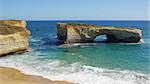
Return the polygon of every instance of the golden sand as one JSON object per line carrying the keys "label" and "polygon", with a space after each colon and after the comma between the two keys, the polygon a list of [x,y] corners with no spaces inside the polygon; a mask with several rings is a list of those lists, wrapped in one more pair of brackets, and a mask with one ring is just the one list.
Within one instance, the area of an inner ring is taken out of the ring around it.
{"label": "golden sand", "polygon": [[38,76],[26,75],[17,70],[12,68],[0,67],[0,84],[72,84],[64,81],[52,81],[48,79],[44,78],[40,76]]}

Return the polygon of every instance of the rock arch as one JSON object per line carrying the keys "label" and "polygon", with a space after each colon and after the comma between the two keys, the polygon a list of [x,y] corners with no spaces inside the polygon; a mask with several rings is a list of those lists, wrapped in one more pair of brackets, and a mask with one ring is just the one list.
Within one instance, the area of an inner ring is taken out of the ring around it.
{"label": "rock arch", "polygon": [[100,35],[96,36],[96,39],[95,37],[94,42],[97,42],[95,43],[100,42],[106,42],[107,37],[106,37],[105,33],[104,35]]}
{"label": "rock arch", "polygon": [[106,35],[107,39],[107,42],[120,42],[131,43],[135,43],[140,42],[141,36],[141,30],[136,28],[118,28],[112,27],[98,26],[85,24],[75,23],[57,23],[57,29],[58,33],[57,34],[59,39],[64,41],[64,43],[86,43],[93,42],[93,41],[97,36],[102,35]]}

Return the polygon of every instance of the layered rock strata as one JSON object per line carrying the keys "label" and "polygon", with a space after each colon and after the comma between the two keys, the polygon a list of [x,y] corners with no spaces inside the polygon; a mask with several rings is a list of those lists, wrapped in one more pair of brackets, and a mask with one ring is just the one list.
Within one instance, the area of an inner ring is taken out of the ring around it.
{"label": "layered rock strata", "polygon": [[140,42],[141,38],[142,38],[141,34],[141,30],[136,28],[121,28],[105,26],[98,26],[86,24],[74,23],[57,23],[57,29],[58,33],[57,34],[59,39],[64,41],[64,43],[86,43],[93,42],[93,41],[97,36],[102,35],[106,35],[107,39],[107,42],[116,42],[131,43],[135,43]]}
{"label": "layered rock strata", "polygon": [[5,55],[16,52],[28,49],[28,40],[30,33],[26,28],[26,23],[25,21],[15,20],[0,20],[0,56]]}

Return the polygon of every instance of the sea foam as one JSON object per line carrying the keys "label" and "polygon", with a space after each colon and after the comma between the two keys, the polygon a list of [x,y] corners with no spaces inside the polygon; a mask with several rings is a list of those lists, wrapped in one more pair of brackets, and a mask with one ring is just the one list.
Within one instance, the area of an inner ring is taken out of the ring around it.
{"label": "sea foam", "polygon": [[[51,80],[61,80],[75,83],[80,84],[150,84],[150,75],[148,75],[132,71],[122,70],[124,71],[118,70],[114,70],[106,69],[85,65],[79,62],[77,62],[70,64],[66,63],[65,61],[59,60],[45,59],[44,61],[38,60],[36,58],[35,54],[31,54],[29,55],[26,53],[22,55],[16,55],[12,56],[4,57],[0,59],[0,66],[10,67],[18,69],[24,73],[26,74],[35,75],[39,75],[45,78],[47,78]],[[32,56],[33,55],[35,56]]]}

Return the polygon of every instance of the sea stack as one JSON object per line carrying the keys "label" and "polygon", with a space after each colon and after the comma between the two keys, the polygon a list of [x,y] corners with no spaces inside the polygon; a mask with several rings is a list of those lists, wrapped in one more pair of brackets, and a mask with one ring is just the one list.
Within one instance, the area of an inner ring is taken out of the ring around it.
{"label": "sea stack", "polygon": [[142,37],[141,30],[136,28],[122,28],[106,26],[98,26],[86,24],[74,23],[57,23],[57,29],[58,33],[57,34],[59,39],[64,41],[64,43],[89,43],[93,42],[93,41],[97,36],[102,35],[106,35],[107,39],[107,42],[114,42],[119,43],[117,42],[128,43],[136,43],[140,42],[140,41]]}
{"label": "sea stack", "polygon": [[25,21],[17,20],[0,20],[0,56],[6,55],[8,54],[17,52],[27,50],[28,48],[28,40],[30,33],[27,29],[26,27],[26,23]]}

